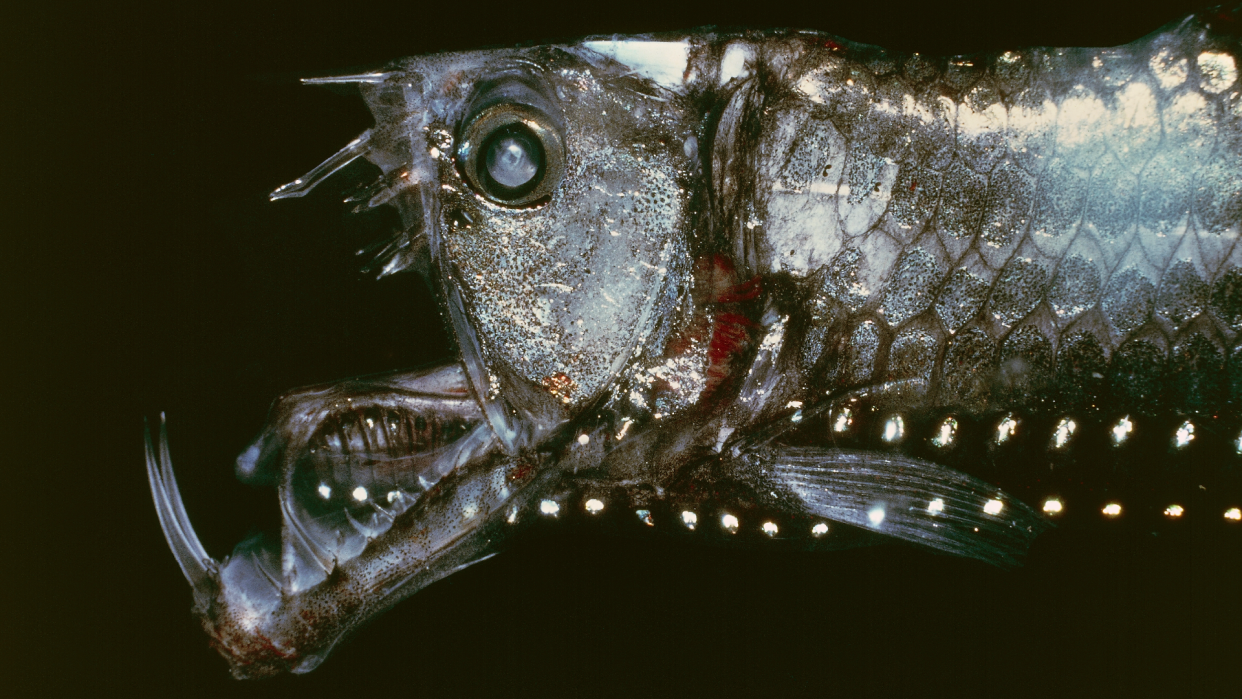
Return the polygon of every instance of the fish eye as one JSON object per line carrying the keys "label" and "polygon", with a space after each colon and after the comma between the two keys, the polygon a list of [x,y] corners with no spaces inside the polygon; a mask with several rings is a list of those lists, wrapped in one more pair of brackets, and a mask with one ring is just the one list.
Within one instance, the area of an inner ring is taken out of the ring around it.
{"label": "fish eye", "polygon": [[505,206],[528,206],[546,199],[561,179],[564,171],[564,149],[563,142],[551,119],[541,111],[531,106],[518,103],[503,103],[490,106],[471,119],[465,129],[458,147],[458,163],[462,174],[472,188],[487,199]]}

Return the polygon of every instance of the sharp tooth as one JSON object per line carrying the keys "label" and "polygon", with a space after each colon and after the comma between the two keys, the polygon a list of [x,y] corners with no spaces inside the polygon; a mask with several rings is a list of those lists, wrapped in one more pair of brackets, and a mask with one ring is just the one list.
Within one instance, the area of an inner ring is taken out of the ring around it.
{"label": "sharp tooth", "polygon": [[331,175],[360,157],[364,157],[370,151],[369,140],[372,133],[368,129],[346,146],[300,178],[279,187],[268,196],[271,201],[304,196],[317,185]]}
{"label": "sharp tooth", "polygon": [[374,538],[378,533],[375,529],[360,522],[347,509],[343,512],[348,522],[355,530],[359,535],[365,538]]}
{"label": "sharp tooth", "polygon": [[149,426],[144,423],[145,450],[148,476],[158,517],[168,543],[182,571],[194,590],[196,597],[211,597],[216,584],[215,575],[217,564],[205,551],[197,537],[185,511],[172,468],[168,449],[165,419],[161,412],[159,443],[158,453],[152,442]]}
{"label": "sharp tooth", "polygon": [[[369,503],[371,508],[381,517],[391,525],[395,518],[394,514],[385,508],[373,501]],[[390,499],[389,502],[394,501]]]}
{"label": "sharp tooth", "polygon": [[[290,499],[284,491],[280,492],[282,512],[284,522],[283,549],[284,553],[282,561],[283,574],[287,583],[296,576],[291,571],[297,560],[306,560],[316,565],[322,573],[321,577],[331,572],[336,564],[335,558],[327,553],[318,543],[313,535],[305,529],[300,517],[295,513],[290,505]],[[294,554],[292,558],[288,557],[290,553]]]}
{"label": "sharp tooth", "polygon": [[382,83],[390,77],[393,73],[377,72],[374,73],[307,78],[302,78],[301,83],[308,85],[362,83],[377,84]]}

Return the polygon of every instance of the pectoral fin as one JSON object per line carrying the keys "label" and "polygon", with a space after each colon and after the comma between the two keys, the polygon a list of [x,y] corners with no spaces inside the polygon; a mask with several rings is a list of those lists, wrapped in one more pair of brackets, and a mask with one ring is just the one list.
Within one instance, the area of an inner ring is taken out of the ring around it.
{"label": "pectoral fin", "polygon": [[810,515],[863,528],[910,543],[1004,567],[1018,566],[1034,538],[1052,525],[1027,505],[986,482],[954,470],[906,455],[859,451],[784,447],[767,447],[748,457],[767,478],[784,487]]}

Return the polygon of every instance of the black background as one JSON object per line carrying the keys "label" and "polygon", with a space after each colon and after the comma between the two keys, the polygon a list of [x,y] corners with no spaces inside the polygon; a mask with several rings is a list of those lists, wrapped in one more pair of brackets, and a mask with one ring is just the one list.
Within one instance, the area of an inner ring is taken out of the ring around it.
{"label": "black background", "polygon": [[1059,531],[1040,539],[1026,568],[1012,573],[896,547],[816,555],[701,548],[680,540],[550,530],[518,540],[508,552],[429,588],[371,624],[308,676],[236,683],[189,613],[190,595],[161,535],[147,489],[141,446],[142,417],[165,409],[187,509],[210,553],[223,556],[252,526],[276,524],[274,496],[233,482],[230,463],[262,424],[270,400],[290,387],[445,359],[452,352],[429,290],[412,274],[373,283],[360,274],[350,252],[361,235],[329,188],[298,202],[267,203],[269,190],[305,172],[370,125],[360,99],[296,84],[299,77],[350,72],[411,54],[604,33],[674,30],[707,24],[814,28],[896,49],[956,54],[1033,45],[1113,45],[1134,39],[1194,9],[1194,3],[1070,2],[751,2],[734,10],[719,2],[638,3],[302,3],[263,7],[87,8],[43,3],[9,14],[1,29],[6,72],[3,255],[8,381],[3,397],[5,516],[1,565],[0,693],[11,696],[55,695],[506,696],[1083,696],[1240,695],[1238,541],[1201,537],[1197,545],[1136,534]]}

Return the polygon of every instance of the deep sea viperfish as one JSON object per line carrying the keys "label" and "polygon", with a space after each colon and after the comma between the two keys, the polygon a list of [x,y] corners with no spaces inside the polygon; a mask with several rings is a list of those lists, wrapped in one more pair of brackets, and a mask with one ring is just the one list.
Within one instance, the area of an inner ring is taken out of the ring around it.
{"label": "deep sea viperfish", "polygon": [[1239,526],[1242,380],[1242,86],[1237,75],[1242,9],[1217,7],[1118,48],[1029,49],[947,58],[891,52],[811,31],[698,32],[434,55],[402,60],[375,72],[306,81],[355,84],[374,116],[374,126],[272,199],[299,197],[355,159],[366,159],[381,173],[349,197],[356,207],[395,206],[404,229],[372,253],[379,276],[411,270],[429,274],[461,356],[457,363],[293,391],[277,400],[262,434],[236,461],[241,480],[276,485],[283,524],[278,538],[250,538],[219,562],[204,552],[182,507],[163,434],[147,439],[148,469],[159,518],[209,636],[239,678],[312,671],[347,633],[420,588],[491,555],[528,522],[591,520],[674,531],[710,542],[825,550],[892,540],[1006,567],[1018,565],[1033,540],[1059,517],[1198,519],[1222,527]]}

